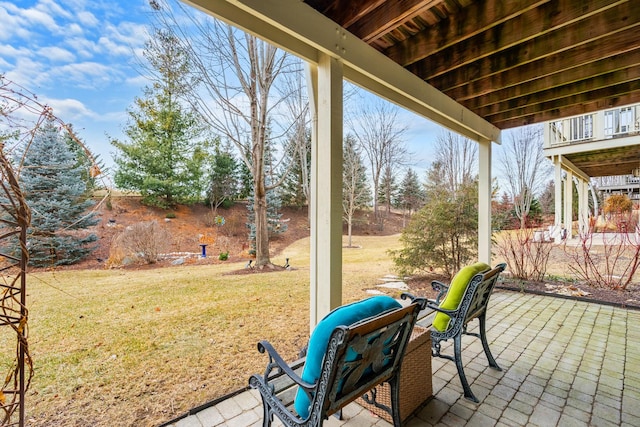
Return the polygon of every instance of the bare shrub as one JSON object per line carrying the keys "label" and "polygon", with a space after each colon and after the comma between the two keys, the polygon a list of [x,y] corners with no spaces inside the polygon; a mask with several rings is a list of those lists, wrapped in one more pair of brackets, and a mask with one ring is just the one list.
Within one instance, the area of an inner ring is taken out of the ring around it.
{"label": "bare shrub", "polygon": [[629,197],[623,194],[613,194],[606,199],[603,210],[605,214],[610,215],[626,213],[630,213],[633,208],[633,202],[629,198]]}
{"label": "bare shrub", "polygon": [[[587,232],[579,236],[579,243],[576,247],[565,244],[565,252],[571,260],[568,266],[578,279],[592,286],[618,290],[625,290],[631,282],[640,264],[640,230],[637,226],[634,233],[619,232],[615,233],[601,233],[595,235],[593,225]],[[594,239],[594,238],[602,239],[602,244],[594,245]]]}
{"label": "bare shrub", "polygon": [[159,254],[166,240],[166,236],[155,221],[135,223],[127,228],[122,233],[115,237],[110,249],[110,253],[108,265],[121,265],[127,257],[141,261],[147,264],[152,264],[158,261]]}
{"label": "bare shrub", "polygon": [[546,274],[548,261],[552,247],[552,243],[543,241],[542,239],[534,239],[534,230],[530,228],[526,228],[502,232],[498,235],[494,237],[495,248],[499,256],[505,260],[513,277],[523,280],[540,281],[544,280]]}
{"label": "bare shrub", "polygon": [[248,235],[247,220],[245,216],[235,215],[230,215],[225,217],[226,222],[224,226],[220,228],[220,233],[227,236],[234,237],[244,235]]}
{"label": "bare shrub", "polygon": [[218,236],[215,243],[215,247],[216,247],[221,251],[227,251],[228,253],[229,248],[231,245],[231,240],[229,237],[225,236]]}

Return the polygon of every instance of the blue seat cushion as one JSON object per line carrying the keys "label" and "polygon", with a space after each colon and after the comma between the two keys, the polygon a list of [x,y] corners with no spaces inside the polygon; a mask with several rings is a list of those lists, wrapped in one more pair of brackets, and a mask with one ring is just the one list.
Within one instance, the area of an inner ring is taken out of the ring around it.
{"label": "blue seat cushion", "polygon": [[[379,314],[392,309],[401,308],[400,302],[388,296],[376,296],[370,298],[339,307],[332,311],[319,322],[312,333],[308,345],[307,356],[301,377],[305,382],[315,383],[320,375],[324,355],[327,349],[329,339],[334,329],[339,326],[349,326],[357,322]],[[294,406],[299,416],[306,419],[309,415],[310,400],[303,389],[299,388],[295,399]]]}

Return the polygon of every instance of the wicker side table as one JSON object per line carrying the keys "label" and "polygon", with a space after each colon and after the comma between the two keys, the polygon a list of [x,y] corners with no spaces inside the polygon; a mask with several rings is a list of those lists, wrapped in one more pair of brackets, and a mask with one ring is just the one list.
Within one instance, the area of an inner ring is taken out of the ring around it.
{"label": "wicker side table", "polygon": [[[405,352],[400,372],[399,388],[400,416],[403,422],[432,397],[431,342],[429,329],[416,325],[413,331]],[[389,384],[384,384],[376,389],[377,394],[376,398],[379,403],[387,406],[391,404]],[[389,422],[392,422],[390,414],[380,408],[365,402],[361,397],[357,403]]]}

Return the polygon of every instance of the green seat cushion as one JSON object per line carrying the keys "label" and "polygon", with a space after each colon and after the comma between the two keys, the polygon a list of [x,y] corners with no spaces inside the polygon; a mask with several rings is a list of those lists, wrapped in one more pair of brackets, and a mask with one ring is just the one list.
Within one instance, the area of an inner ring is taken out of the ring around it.
{"label": "green seat cushion", "polygon": [[[305,382],[315,383],[320,375],[324,356],[327,349],[329,339],[334,329],[339,326],[348,326],[360,321],[392,309],[401,308],[401,303],[388,296],[377,296],[339,307],[332,311],[319,322],[312,333],[308,345],[307,356],[301,377]],[[310,399],[300,387],[295,397],[294,406],[299,416],[306,419],[309,415]]]}
{"label": "green seat cushion", "polygon": [[[445,297],[438,306],[443,309],[452,310],[457,309],[462,299],[469,282],[476,274],[490,270],[490,266],[485,263],[479,262],[462,268],[454,277],[451,282],[447,293]],[[450,316],[444,313],[438,312],[434,318],[433,327],[438,331],[443,332],[447,330],[450,320]]]}

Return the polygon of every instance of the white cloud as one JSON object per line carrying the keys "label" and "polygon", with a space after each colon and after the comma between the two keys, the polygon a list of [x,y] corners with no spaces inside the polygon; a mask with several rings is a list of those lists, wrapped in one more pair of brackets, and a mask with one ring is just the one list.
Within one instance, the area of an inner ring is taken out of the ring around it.
{"label": "white cloud", "polygon": [[29,27],[44,27],[51,32],[56,33],[60,33],[61,29],[55,21],[52,16],[43,11],[31,8],[33,9],[24,9],[20,11],[20,17],[22,18],[20,24]]}
{"label": "white cloud", "polygon": [[141,88],[150,84],[148,77],[138,74],[137,75],[126,78],[125,81],[128,85],[135,87],[139,87]]}
{"label": "white cloud", "polygon": [[97,26],[99,23],[98,19],[96,18],[94,14],[88,11],[82,11],[77,14],[78,21],[79,19],[80,24],[85,25],[83,26],[93,27]]}
{"label": "white cloud", "polygon": [[19,57],[13,67],[14,68],[6,72],[6,78],[18,84],[20,84],[26,87],[30,90],[35,91],[37,87],[48,79],[48,74],[43,64],[39,62],[35,61],[28,57]]}
{"label": "white cloud", "polygon": [[55,116],[67,123],[86,118],[94,118],[98,116],[97,114],[88,108],[79,100],[70,98],[62,99],[47,98],[47,99],[42,100],[53,109]]}
{"label": "white cloud", "polygon": [[57,16],[62,17],[66,19],[70,19],[73,15],[70,11],[59,5],[56,1],[52,0],[39,0],[35,8],[36,9],[48,15],[53,16]]}
{"label": "white cloud", "polygon": [[100,50],[94,41],[81,37],[73,37],[65,40],[65,44],[74,50],[77,55],[83,58],[87,59],[92,58],[95,54],[99,53]]}
{"label": "white cloud", "polygon": [[120,73],[108,65],[95,62],[83,62],[68,64],[51,69],[51,77],[57,81],[62,82],[66,85],[73,85],[78,88],[85,89],[94,89],[97,87],[104,87],[117,81],[121,80]]}
{"label": "white cloud", "polygon": [[37,94],[40,100],[52,106],[56,115],[66,122],[73,123],[75,129],[100,151],[108,152],[109,145],[104,133],[118,137],[120,127],[127,119],[126,110],[136,95],[140,95],[140,88],[149,83],[131,65],[135,60],[134,52],[141,55],[147,36],[149,0],[0,0],[0,70],[10,80]]}
{"label": "white cloud", "polygon": [[78,24],[76,23],[72,23],[65,26],[65,35],[75,34],[80,35],[84,33],[84,32],[83,28]]}
{"label": "white cloud", "polygon": [[71,62],[75,60],[75,55],[71,52],[65,49],[55,46],[50,46],[39,49],[38,55],[44,57],[52,62]]}
{"label": "white cloud", "polygon": [[22,57],[26,57],[30,55],[30,51],[24,47],[17,49],[12,45],[3,44],[5,45],[0,45],[0,56],[5,57],[10,57],[15,58]]}
{"label": "white cloud", "polygon": [[[122,47],[126,47],[126,54],[130,55],[133,48],[143,46],[148,38],[147,26],[143,24],[139,24],[132,22],[120,22],[117,26],[111,25],[107,26],[105,34],[101,39],[105,39],[105,43],[109,43],[110,48],[118,44]],[[121,54],[125,52],[122,48],[116,50]]]}
{"label": "white cloud", "polygon": [[11,3],[0,2],[0,40],[7,40],[15,36],[19,37],[23,39],[28,39],[30,33],[25,26],[21,25],[21,18],[16,14],[21,10]]}
{"label": "white cloud", "polygon": [[132,55],[132,49],[130,45],[124,44],[120,44],[107,37],[101,37],[98,42],[101,51],[109,54],[115,56],[128,56]]}

